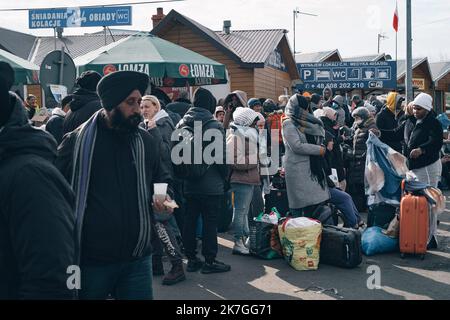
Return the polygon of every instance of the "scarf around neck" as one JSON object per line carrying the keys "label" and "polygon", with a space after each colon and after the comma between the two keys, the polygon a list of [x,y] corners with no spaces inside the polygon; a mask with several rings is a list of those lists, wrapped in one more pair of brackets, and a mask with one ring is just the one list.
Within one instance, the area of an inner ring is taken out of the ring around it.
{"label": "scarf around neck", "polygon": [[[74,151],[71,184],[76,196],[76,205],[75,209],[76,225],[76,255],[79,263],[81,256],[82,225],[85,213],[91,173],[91,167],[96,140],[98,123],[102,109],[94,114],[88,121],[83,124],[77,133]],[[137,179],[138,204],[140,219],[140,227],[138,241],[133,252],[133,257],[142,257],[144,250],[150,243],[151,237],[150,208],[150,195],[147,186],[145,164],[145,156],[144,143],[142,138],[138,131],[132,135],[131,145],[132,155],[136,165]]]}

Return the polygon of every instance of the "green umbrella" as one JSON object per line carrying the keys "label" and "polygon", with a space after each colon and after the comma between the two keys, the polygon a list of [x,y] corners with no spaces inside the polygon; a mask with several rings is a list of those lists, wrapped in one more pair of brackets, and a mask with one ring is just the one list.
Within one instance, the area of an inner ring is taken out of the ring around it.
{"label": "green umbrella", "polygon": [[15,85],[22,84],[32,84],[39,83],[38,72],[39,74],[39,67],[36,65],[26,60],[14,55],[9,52],[0,49],[0,60],[9,63],[14,70],[15,74]]}
{"label": "green umbrella", "polygon": [[80,72],[87,70],[93,70],[105,75],[111,72],[118,71],[129,70],[142,72],[149,75],[153,84],[159,87],[182,87],[188,85],[206,85],[227,83],[226,74],[224,65],[197,53],[152,35],[146,32],[141,32],[75,59],[75,63],[79,68]]}

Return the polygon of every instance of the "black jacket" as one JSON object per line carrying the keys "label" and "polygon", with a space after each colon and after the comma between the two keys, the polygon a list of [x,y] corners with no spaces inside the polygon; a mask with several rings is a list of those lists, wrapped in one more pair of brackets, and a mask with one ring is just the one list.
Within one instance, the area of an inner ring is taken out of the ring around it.
{"label": "black jacket", "polygon": [[[137,175],[132,155],[131,142],[130,136],[116,132],[106,127],[103,119],[104,115],[100,114],[101,119],[98,120],[97,142],[94,148],[92,160],[92,168],[86,209],[82,227],[81,260],[83,264],[128,262],[133,260],[132,252],[137,242],[140,221],[137,197]],[[169,183],[168,193],[173,199],[172,184],[172,178],[166,167],[161,165],[161,140],[142,129],[137,130],[143,139],[146,156],[145,160],[146,180],[149,193],[153,194],[153,183]],[[73,161],[73,153],[78,129],[65,136],[58,150],[57,166],[66,178],[67,182],[71,180]],[[150,244],[144,250],[144,255],[150,254],[152,248]],[[150,206],[150,215],[153,220],[153,212]],[[152,230],[154,224],[151,224],[148,230]],[[150,235],[155,236],[154,231]]]}
{"label": "black jacket", "polygon": [[181,118],[184,117],[184,116],[192,105],[190,101],[189,100],[181,99],[177,99],[176,101],[171,103],[167,104],[166,109],[170,111],[178,114]]}
{"label": "black jacket", "polygon": [[82,88],[78,89],[72,94],[73,98],[69,105],[71,110],[67,114],[64,122],[63,131],[63,135],[74,130],[79,127],[82,123],[86,122],[94,113],[102,108],[101,104],[100,99],[96,93]]}
{"label": "black jacket", "polygon": [[380,140],[389,146],[396,151],[402,153],[402,146],[401,142],[396,139],[392,139],[387,135],[383,133],[383,131],[390,130],[395,130],[399,125],[399,120],[402,115],[400,113],[397,117],[385,106],[381,111],[381,112],[377,114],[376,119],[376,125],[381,132]]}
{"label": "black jacket", "polygon": [[[417,120],[412,116],[405,117],[406,121],[403,121],[397,129],[388,131],[381,131],[391,139],[398,141],[404,141],[404,148],[403,153],[408,159],[408,168],[411,170],[422,168],[432,164],[440,158],[440,153],[443,143],[443,130],[440,122],[436,119],[436,115],[433,110],[425,117],[421,123],[417,123]],[[420,148],[425,152],[421,156],[415,159],[410,158],[411,151],[416,148]]]}
{"label": "black jacket", "polygon": [[[180,122],[176,128],[180,128],[184,126],[188,126],[194,129],[194,122],[198,121],[202,123],[203,127],[203,135],[207,130],[212,129],[219,130],[223,137],[221,142],[223,147],[223,155],[222,164],[215,164],[211,165],[204,176],[197,181],[190,180],[186,180],[184,186],[185,194],[218,195],[223,195],[225,191],[225,181],[228,177],[229,173],[226,163],[226,148],[225,133],[221,124],[215,120],[211,112],[203,108],[197,107],[191,107],[189,110]],[[202,153],[209,144],[214,143],[214,141],[207,143],[203,142]]]}
{"label": "black jacket", "polygon": [[323,122],[326,133],[326,138],[329,137],[333,140],[334,145],[332,151],[327,150],[325,155],[325,159],[327,164],[327,168],[325,169],[327,176],[332,174],[331,170],[332,168],[336,169],[338,175],[339,181],[343,181],[346,177],[345,178],[345,173],[343,157],[340,145],[340,142],[337,137],[337,133],[335,129],[333,129],[333,122],[327,117],[321,117],[322,122]]}
{"label": "black jacket", "polygon": [[48,132],[54,137],[58,145],[61,143],[63,135],[63,128],[65,117],[62,110],[58,108],[53,111],[53,112],[45,127]]}
{"label": "black jacket", "polygon": [[74,248],[74,196],[69,185],[53,164],[56,157],[56,143],[53,137],[46,132],[29,125],[25,110],[20,103],[16,102],[13,112],[8,122],[0,133],[0,299],[72,299],[76,293],[68,289],[66,283],[70,274],[66,273],[69,266],[75,265]]}

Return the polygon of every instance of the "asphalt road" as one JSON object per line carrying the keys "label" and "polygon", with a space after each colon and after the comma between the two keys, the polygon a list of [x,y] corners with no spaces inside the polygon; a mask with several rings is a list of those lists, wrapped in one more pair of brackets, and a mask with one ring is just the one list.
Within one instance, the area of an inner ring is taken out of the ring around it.
{"label": "asphalt road", "polygon": [[[309,300],[363,299],[374,300],[435,300],[450,299],[450,193],[447,192],[447,210],[440,217],[439,234],[439,248],[428,252],[423,261],[416,257],[408,257],[401,259],[399,253],[385,254],[368,257],[363,257],[363,262],[359,267],[349,270],[321,264],[317,271],[297,271],[292,268],[283,260],[262,260],[252,257],[235,256],[230,253],[233,246],[231,234],[219,234],[219,252],[218,259],[231,265],[233,269],[228,273],[203,275],[199,272],[193,273],[186,273],[187,280],[172,286],[161,286],[162,277],[153,277],[153,284],[155,299],[160,300],[288,300],[296,299]],[[373,284],[372,272],[367,272],[378,265],[380,272],[380,287],[369,289],[367,284]],[[165,262],[166,271],[170,270],[170,264]]]}

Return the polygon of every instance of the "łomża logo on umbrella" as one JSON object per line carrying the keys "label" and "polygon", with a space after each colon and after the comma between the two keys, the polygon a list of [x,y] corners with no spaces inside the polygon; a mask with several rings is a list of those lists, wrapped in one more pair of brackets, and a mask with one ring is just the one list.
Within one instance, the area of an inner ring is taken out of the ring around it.
{"label": "\u0142om\u017ca logo on umbrella", "polygon": [[180,75],[184,77],[188,77],[190,72],[189,68],[186,64],[182,64],[181,66],[180,64],[179,71]]}
{"label": "\u0142om\u017ca logo on umbrella", "polygon": [[117,70],[115,66],[111,64],[107,65],[103,68],[103,74],[106,75],[110,73],[116,72]]}

